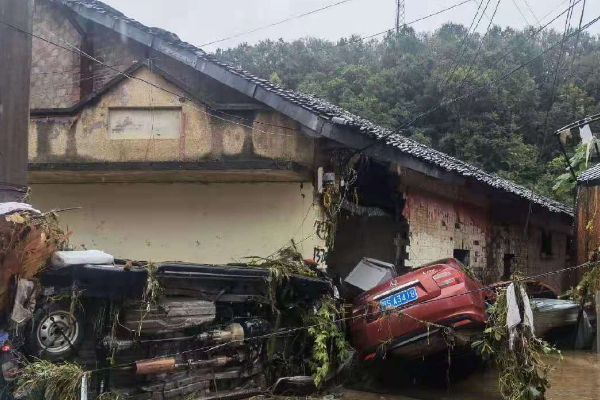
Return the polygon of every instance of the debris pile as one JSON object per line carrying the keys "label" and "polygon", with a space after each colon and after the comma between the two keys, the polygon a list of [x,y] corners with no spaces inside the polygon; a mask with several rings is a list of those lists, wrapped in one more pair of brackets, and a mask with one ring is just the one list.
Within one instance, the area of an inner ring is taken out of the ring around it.
{"label": "debris pile", "polygon": [[9,290],[16,276],[22,279],[32,279],[46,268],[53,253],[66,247],[69,234],[64,232],[59,226],[57,214],[53,212],[43,214],[26,204],[14,203],[4,203],[0,219],[0,310],[5,310],[9,303]]}
{"label": "debris pile", "polygon": [[29,363],[23,368],[19,376],[17,393],[23,393],[28,395],[28,398],[34,397],[34,394],[41,394],[40,398],[49,399],[74,400],[79,400],[82,389],[82,381],[87,381],[83,378],[86,373],[81,367],[73,363],[65,362],[59,365],[45,360],[36,360],[35,362]]}
{"label": "debris pile", "polygon": [[489,309],[489,316],[483,339],[473,343],[473,347],[480,353],[484,360],[494,362],[500,369],[499,388],[502,395],[506,400],[544,399],[546,391],[549,387],[548,374],[551,367],[543,361],[543,356],[554,354],[560,355],[560,351],[541,339],[535,336],[530,310],[527,310],[529,301],[523,287],[520,283],[513,283],[507,288],[502,288],[495,302]]}
{"label": "debris pile", "polygon": [[296,243],[292,240],[290,245],[282,248],[270,256],[265,258],[256,256],[248,257],[248,265],[254,267],[266,268],[270,270],[271,274],[275,281],[280,281],[292,274],[318,278],[318,273],[306,265],[304,258],[297,248]]}

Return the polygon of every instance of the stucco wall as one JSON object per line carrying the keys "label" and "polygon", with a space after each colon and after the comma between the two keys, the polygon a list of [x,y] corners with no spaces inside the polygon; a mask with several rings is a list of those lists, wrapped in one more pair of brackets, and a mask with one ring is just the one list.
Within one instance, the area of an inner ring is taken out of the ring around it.
{"label": "stucco wall", "polygon": [[72,232],[71,244],[77,247],[81,245],[106,251],[118,257],[152,261],[179,260],[203,263],[226,263],[238,261],[247,256],[268,256],[294,237],[306,258],[312,258],[314,248],[324,244],[313,234],[314,224],[319,217],[319,206],[312,207],[313,197],[312,184],[276,183],[259,184],[140,184],[34,185],[32,189],[33,204],[42,210],[76,206],[84,207],[79,211],[72,211],[61,214],[61,225]]}
{"label": "stucco wall", "polygon": [[[215,116],[205,107],[181,98],[182,91],[145,67],[136,71],[135,76],[157,85],[177,95],[170,94],[138,80],[125,80],[100,98],[98,102],[87,107],[78,116],[33,118],[30,126],[29,145],[30,160],[36,162],[87,162],[110,161],[117,162],[150,161],[184,161],[273,159],[298,162],[305,165],[311,165],[314,158],[314,141],[300,133],[296,122],[274,111],[265,110],[253,112],[244,112],[244,121],[221,115]],[[182,108],[182,129],[178,138],[164,139],[148,131],[148,139],[124,140],[110,138],[108,122],[111,107],[136,107],[150,109],[168,107]],[[241,125],[251,125],[252,129]]]}

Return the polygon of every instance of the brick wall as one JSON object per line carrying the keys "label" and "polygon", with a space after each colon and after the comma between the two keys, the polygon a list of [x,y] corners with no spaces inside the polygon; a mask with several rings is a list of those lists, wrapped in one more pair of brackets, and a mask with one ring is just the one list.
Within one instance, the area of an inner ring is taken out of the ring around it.
{"label": "brick wall", "polygon": [[[574,265],[573,260],[568,258],[566,253],[568,236],[565,233],[545,230],[551,234],[552,250],[552,254],[545,254],[542,250],[542,234],[543,228],[537,227],[532,227],[528,234],[528,265],[526,271],[527,275],[536,275],[557,270]],[[574,273],[562,273],[544,277],[540,280],[563,292],[575,283],[572,280]]]}
{"label": "brick wall", "polygon": [[406,195],[406,201],[403,214],[408,221],[410,227],[408,252],[409,258],[408,265],[414,267],[440,259],[454,256],[454,250],[469,250],[470,266],[483,270],[487,264],[487,244],[490,228],[490,221],[486,210],[475,206],[458,203],[418,190],[410,190]]}
{"label": "brick wall", "polygon": [[[479,189],[465,184],[453,184],[440,180],[427,177],[414,171],[401,170],[402,188],[406,200],[403,213],[409,224],[408,266],[414,267],[440,259],[453,256],[455,250],[469,251],[470,263],[478,276],[486,282],[501,281],[506,273],[510,274],[518,271],[525,275],[535,275],[564,268],[573,264],[567,253],[567,243],[571,225],[561,216],[537,210],[531,215],[526,237],[524,237],[524,225],[528,203],[504,203],[494,202]],[[569,274],[557,274],[540,279],[561,291],[568,288],[570,280]],[[551,254],[544,254],[542,233],[551,243]]]}
{"label": "brick wall", "polygon": [[[31,80],[31,108],[58,108],[71,106],[80,99],[80,59],[79,55],[33,37],[32,75]],[[69,20],[56,5],[42,0],[38,0],[35,4],[33,27],[33,33],[52,42],[65,46],[69,44],[79,47],[81,46],[81,36]]]}
{"label": "brick wall", "polygon": [[[93,25],[88,34],[95,58],[107,65],[112,67],[120,71],[124,71],[136,62],[143,62],[147,57],[147,49],[140,44],[104,27],[97,25]],[[114,70],[92,61],[91,64],[93,72],[93,91],[97,92],[110,80],[119,73]]]}

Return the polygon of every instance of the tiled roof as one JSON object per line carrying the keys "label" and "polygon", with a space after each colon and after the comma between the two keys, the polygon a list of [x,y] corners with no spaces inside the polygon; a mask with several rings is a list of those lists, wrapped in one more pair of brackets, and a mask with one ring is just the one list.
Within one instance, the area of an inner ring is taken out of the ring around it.
{"label": "tiled roof", "polygon": [[[381,140],[386,145],[397,149],[422,161],[433,165],[443,170],[457,174],[523,198],[541,206],[552,212],[573,214],[572,209],[561,203],[533,193],[528,189],[477,168],[462,161],[386,129],[315,96],[288,90],[265,79],[260,78],[238,67],[220,61],[213,56],[194,46],[179,39],[177,35],[162,29],[148,27],[126,16],[122,13],[100,1],[94,0],[50,0],[69,7],[79,14],[89,11],[93,11],[113,19],[115,29],[122,29],[123,24],[133,27],[162,40],[186,54],[192,54],[203,60],[222,68],[267,91],[278,96],[284,101],[289,102],[333,123],[356,129],[368,136]],[[185,58],[185,54],[180,57]]]}
{"label": "tiled roof", "polygon": [[588,169],[581,172],[578,177],[577,181],[582,184],[586,184],[599,183],[600,179],[600,164],[598,164]]}

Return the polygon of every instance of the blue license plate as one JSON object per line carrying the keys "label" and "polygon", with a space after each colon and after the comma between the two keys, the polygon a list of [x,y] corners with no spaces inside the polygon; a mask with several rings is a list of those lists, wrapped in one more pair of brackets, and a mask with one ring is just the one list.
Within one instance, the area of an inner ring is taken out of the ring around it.
{"label": "blue license plate", "polygon": [[395,308],[418,299],[418,295],[415,287],[413,287],[395,294],[382,300],[381,301],[381,310],[391,309]]}

